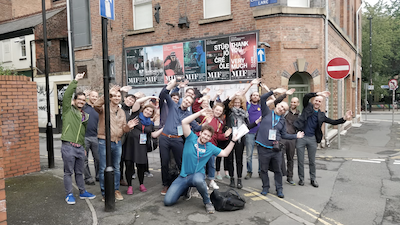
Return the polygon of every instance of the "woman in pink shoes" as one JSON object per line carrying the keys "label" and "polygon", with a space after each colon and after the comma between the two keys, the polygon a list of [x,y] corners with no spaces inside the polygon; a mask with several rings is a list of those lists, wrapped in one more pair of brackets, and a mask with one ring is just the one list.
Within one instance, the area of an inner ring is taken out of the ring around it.
{"label": "woman in pink shoes", "polygon": [[133,192],[132,183],[133,168],[133,164],[136,163],[137,169],[137,173],[139,180],[140,185],[139,190],[142,192],[146,192],[147,190],[143,183],[144,179],[144,174],[146,170],[146,165],[148,162],[147,151],[148,153],[148,143],[151,138],[157,138],[161,134],[162,130],[154,131],[154,124],[151,119],[155,114],[155,106],[149,104],[142,107],[142,109],[132,113],[131,117],[132,119],[136,117],[139,119],[139,123],[130,131],[126,141],[126,153],[124,159],[127,166],[126,175],[128,186],[127,194],[132,196]]}

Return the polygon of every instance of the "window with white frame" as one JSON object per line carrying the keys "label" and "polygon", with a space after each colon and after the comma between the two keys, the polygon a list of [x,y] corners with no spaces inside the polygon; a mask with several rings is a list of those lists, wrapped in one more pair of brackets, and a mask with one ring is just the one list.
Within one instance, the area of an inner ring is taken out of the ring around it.
{"label": "window with white frame", "polygon": [[287,0],[287,6],[290,7],[310,7],[310,0]]}
{"label": "window with white frame", "polygon": [[19,43],[20,45],[20,58],[26,58],[26,44],[25,39],[21,39]]}
{"label": "window with white frame", "polygon": [[231,0],[203,0],[204,8],[203,6],[204,15],[204,19],[212,18],[217,17],[229,15],[231,14]]}
{"label": "window with white frame", "polygon": [[9,39],[8,41],[4,41],[2,42],[3,48],[3,62],[7,62],[11,61],[11,47]]}
{"label": "window with white frame", "polygon": [[133,14],[134,30],[146,29],[147,28],[152,28],[153,26],[152,0],[132,0],[133,2]]}

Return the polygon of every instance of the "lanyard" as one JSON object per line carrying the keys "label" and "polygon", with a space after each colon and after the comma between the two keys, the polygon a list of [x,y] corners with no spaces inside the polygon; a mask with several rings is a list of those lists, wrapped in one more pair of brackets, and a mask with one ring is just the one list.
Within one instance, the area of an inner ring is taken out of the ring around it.
{"label": "lanyard", "polygon": [[200,145],[198,141],[197,142],[195,145],[197,152],[197,158],[198,160],[197,160],[199,164],[199,161],[205,154],[206,150],[206,145],[204,145],[204,149],[205,151],[203,155],[201,156],[200,157],[199,146]]}
{"label": "lanyard", "polygon": [[142,133],[144,133],[145,126],[143,124],[142,127]]}
{"label": "lanyard", "polygon": [[274,128],[278,123],[280,119],[281,118],[278,119],[276,123],[275,122],[275,114],[273,110],[272,112],[272,126],[273,130]]}

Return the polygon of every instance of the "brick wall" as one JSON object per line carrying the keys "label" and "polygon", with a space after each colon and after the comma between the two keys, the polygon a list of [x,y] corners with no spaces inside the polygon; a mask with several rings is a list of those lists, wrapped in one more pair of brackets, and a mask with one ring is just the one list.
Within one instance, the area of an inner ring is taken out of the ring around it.
{"label": "brick wall", "polygon": [[[67,10],[65,9],[48,19],[46,24],[47,32],[47,38],[51,43],[48,47],[49,67],[50,73],[61,72],[65,72],[69,71],[69,60],[61,59],[60,50],[60,41],[62,40],[68,42],[67,16]],[[38,73],[39,75],[41,70],[44,74],[45,69],[44,58],[44,52],[43,41],[35,41],[37,66],[39,69]],[[35,40],[43,40],[43,26],[44,25],[40,24],[35,27]]]}
{"label": "brick wall", "polygon": [[[5,189],[4,170],[3,151],[2,132],[2,128],[0,125],[0,225],[5,225],[7,224],[6,219],[7,219],[6,208],[6,200]],[[2,110],[0,110],[0,119],[2,115]],[[0,100],[3,99],[3,96],[1,96]]]}
{"label": "brick wall", "polygon": [[[42,11],[42,0],[28,0],[30,1],[22,0],[11,0],[12,4],[12,17],[14,18],[28,15],[37,13],[38,12]],[[52,6],[52,0],[45,0],[46,8],[47,9],[51,8]]]}
{"label": "brick wall", "polygon": [[[10,177],[17,176],[33,172],[40,171],[39,133],[38,125],[37,96],[36,83],[30,81],[30,78],[23,76],[0,76],[0,107],[2,110],[0,116],[0,122],[2,134],[1,137],[2,155],[0,155],[0,165],[2,160],[4,169],[0,170],[0,177]],[[1,190],[5,186],[0,184],[0,202],[2,197]],[[2,218],[0,214],[0,219]]]}
{"label": "brick wall", "polygon": [[12,9],[11,0],[0,0],[0,22],[6,20],[8,20],[12,18]]}

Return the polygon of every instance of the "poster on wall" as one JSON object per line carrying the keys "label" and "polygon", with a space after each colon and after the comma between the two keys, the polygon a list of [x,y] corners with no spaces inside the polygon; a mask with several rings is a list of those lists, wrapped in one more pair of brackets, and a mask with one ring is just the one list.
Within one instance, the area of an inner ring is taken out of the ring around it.
{"label": "poster on wall", "polygon": [[183,61],[184,63],[183,50],[183,43],[177,43],[175,44],[163,45],[164,67],[164,83],[166,84],[172,79],[176,78],[176,76],[183,76],[184,74]]}
{"label": "poster on wall", "polygon": [[220,38],[216,39],[206,40],[206,47],[207,69],[207,81],[228,80],[230,79],[229,62],[229,58],[230,53],[229,48],[229,36],[224,38]]}
{"label": "poster on wall", "polygon": [[144,53],[143,48],[139,48],[135,49],[132,49],[126,50],[127,70],[127,85],[144,85],[145,83],[144,68]]}
{"label": "poster on wall", "polygon": [[244,35],[230,36],[230,64],[231,78],[232,80],[243,79],[252,79],[257,78],[257,59],[256,55],[257,45],[256,34],[248,34]]}
{"label": "poster on wall", "polygon": [[184,63],[185,78],[191,82],[202,82],[206,81],[205,65],[206,61],[206,55],[204,49],[204,42],[203,40],[200,40],[196,41],[192,41],[183,43]]}
{"label": "poster on wall", "polygon": [[151,47],[145,47],[144,50],[144,65],[145,83],[148,84],[164,84],[164,78],[163,57],[163,47],[161,46],[153,46]]}

